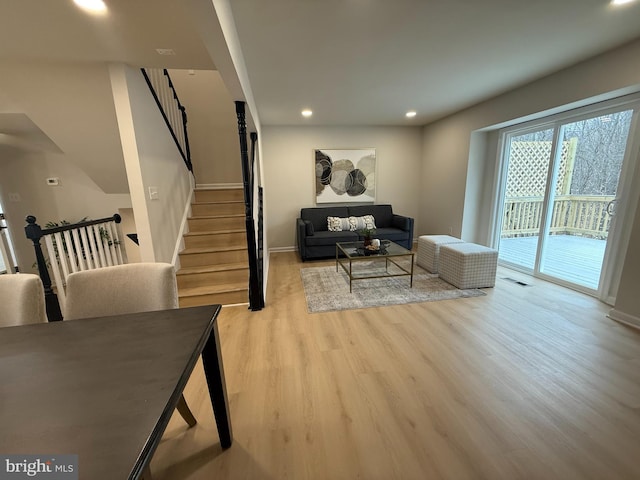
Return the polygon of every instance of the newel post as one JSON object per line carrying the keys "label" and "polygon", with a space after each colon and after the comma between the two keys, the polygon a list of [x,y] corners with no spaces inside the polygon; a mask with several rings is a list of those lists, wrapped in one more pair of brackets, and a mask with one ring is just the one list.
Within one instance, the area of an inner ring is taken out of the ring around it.
{"label": "newel post", "polygon": [[260,283],[258,277],[257,255],[256,246],[255,228],[253,216],[253,193],[251,189],[252,183],[252,167],[249,162],[247,141],[246,134],[246,127],[245,104],[241,101],[235,101],[240,145],[244,193],[245,209],[245,224],[247,239],[249,270],[249,308],[253,311],[261,310],[260,299]]}
{"label": "newel post", "polygon": [[34,248],[38,267],[39,275],[42,281],[44,288],[46,308],[47,317],[50,322],[63,320],[63,318],[57,296],[52,288],[51,281],[40,243],[42,236],[42,228],[36,223],[36,217],[30,215],[26,217],[27,224],[25,227],[25,233],[27,238],[33,241]]}

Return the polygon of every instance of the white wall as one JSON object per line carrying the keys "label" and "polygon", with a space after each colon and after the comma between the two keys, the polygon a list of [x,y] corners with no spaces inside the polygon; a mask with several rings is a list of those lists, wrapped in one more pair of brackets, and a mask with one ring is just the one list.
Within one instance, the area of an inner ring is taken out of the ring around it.
{"label": "white wall", "polygon": [[[183,221],[190,202],[192,191],[192,177],[186,168],[184,163],[144,79],[139,70],[122,64],[113,64],[110,69],[115,103],[132,203],[140,244],[140,256],[142,261],[172,263],[177,246],[181,241]],[[158,199],[153,201],[149,197],[149,187],[157,187]]]}
{"label": "white wall", "polygon": [[639,298],[640,286],[640,207],[635,210],[635,217],[631,234],[628,251],[626,256],[618,290],[616,301],[615,308],[611,313],[611,317],[633,324],[640,329],[640,302]]}
{"label": "white wall", "polygon": [[238,184],[242,182],[242,176],[237,121],[234,103],[217,71],[195,70],[170,70],[169,73],[181,103],[185,106],[188,119],[188,131],[194,174],[198,185]]}
{"label": "white wall", "polygon": [[128,190],[111,91],[108,67],[103,63],[2,62],[0,89],[20,105],[0,105],[0,112],[23,113],[64,153],[66,160],[83,169],[104,192],[116,194],[127,194]]}
{"label": "white wall", "polygon": [[372,147],[376,149],[377,164],[376,181],[376,204],[390,203],[396,213],[417,218],[419,207],[416,201],[420,190],[421,133],[419,127],[276,127],[262,126],[262,148],[264,172],[266,213],[268,220],[266,235],[269,249],[295,247],[295,219],[299,216],[301,208],[315,206],[315,166],[313,150],[319,148],[361,148]]}
{"label": "white wall", "polygon": [[[421,203],[423,207],[440,202],[444,205],[439,209],[420,208],[420,225],[429,233],[444,233],[452,225],[454,233],[461,233],[469,239],[476,239],[477,232],[472,230],[462,232],[463,214],[477,216],[483,207],[473,202],[465,203],[465,193],[468,186],[473,192],[482,191],[494,180],[485,175],[477,176],[479,172],[493,171],[496,157],[486,159],[483,148],[471,148],[470,140],[473,133],[479,130],[504,126],[518,119],[531,119],[588,103],[640,90],[640,70],[637,65],[637,59],[640,54],[640,40],[602,55],[460,112],[424,127],[424,137]],[[468,169],[474,177],[467,179]],[[470,221],[470,225],[479,225]]]}
{"label": "white wall", "polygon": [[[467,240],[487,242],[487,225],[490,221],[488,204],[489,196],[484,193],[492,186],[497,157],[489,147],[492,143],[481,130],[505,126],[518,119],[530,119],[640,90],[640,70],[637,60],[640,56],[640,39],[617,49],[591,59],[431,124],[424,128],[423,168],[420,195],[420,224],[424,233],[444,233],[452,225],[454,234],[460,234]],[[631,266],[631,272],[625,271],[625,279],[632,283],[640,277],[640,270]],[[624,305],[627,310],[640,310],[640,296],[636,295],[632,305]],[[628,256],[632,258],[640,243],[630,243]],[[474,139],[480,138],[478,145],[471,145],[472,134]],[[437,209],[429,207],[439,205]]]}

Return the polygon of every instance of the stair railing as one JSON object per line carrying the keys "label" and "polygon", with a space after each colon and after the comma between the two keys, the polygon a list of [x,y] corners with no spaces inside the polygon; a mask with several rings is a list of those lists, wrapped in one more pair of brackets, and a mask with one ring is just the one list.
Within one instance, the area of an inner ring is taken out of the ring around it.
{"label": "stair railing", "polygon": [[255,143],[258,135],[254,132],[251,133],[252,147],[252,158],[249,162],[247,139],[245,109],[245,102],[235,101],[238,125],[243,181],[243,186],[245,209],[245,222],[248,250],[249,272],[249,308],[253,311],[261,310],[264,306],[262,270],[259,268],[258,249],[254,218],[253,214],[254,210],[254,178],[255,156]]}
{"label": "stair railing", "polygon": [[193,169],[187,131],[187,116],[185,107],[181,104],[168,72],[167,69],[140,68],[142,73],[179,151],[189,171],[193,173]]}
{"label": "stair railing", "polygon": [[[27,238],[33,241],[39,274],[44,286],[47,315],[49,321],[61,320],[66,298],[65,292],[66,280],[71,273],[127,263],[126,253],[122,249],[118,225],[121,221],[120,215],[116,214],[111,217],[57,226],[52,228],[42,229],[36,222],[36,216],[27,216],[25,230]],[[50,267],[56,283],[57,293],[53,290],[48,268]],[[39,241],[44,237],[48,260],[46,260]]]}

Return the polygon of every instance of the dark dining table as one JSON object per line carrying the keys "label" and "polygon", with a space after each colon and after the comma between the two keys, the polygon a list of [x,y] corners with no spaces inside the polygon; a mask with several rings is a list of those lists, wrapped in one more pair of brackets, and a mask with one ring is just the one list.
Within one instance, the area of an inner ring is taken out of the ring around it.
{"label": "dark dining table", "polygon": [[232,433],[217,323],[220,304],[152,312],[0,328],[0,455],[77,455],[79,479],[96,480],[138,479],[143,475],[198,360],[201,355],[222,449],[232,446]]}

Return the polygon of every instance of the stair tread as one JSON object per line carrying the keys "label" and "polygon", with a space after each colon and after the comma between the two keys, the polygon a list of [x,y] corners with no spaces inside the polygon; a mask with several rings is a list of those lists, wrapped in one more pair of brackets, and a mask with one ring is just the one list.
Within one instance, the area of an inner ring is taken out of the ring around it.
{"label": "stair tread", "polygon": [[205,253],[219,253],[237,251],[239,250],[246,251],[247,249],[246,245],[231,245],[233,246],[215,247],[196,247],[186,248],[180,251],[180,255],[200,254]]}
{"label": "stair tread", "polygon": [[194,232],[192,231],[184,234],[184,236],[196,236],[216,234],[237,233],[244,233],[247,231],[244,229],[226,229],[224,230],[202,231],[196,231]]}
{"label": "stair tread", "polygon": [[187,275],[197,273],[203,273],[236,270],[248,269],[248,262],[237,262],[235,263],[229,263],[210,265],[205,265],[194,267],[187,267],[181,268],[175,275]]}
{"label": "stair tread", "polygon": [[238,218],[245,217],[245,213],[241,213],[239,214],[225,214],[205,215],[191,216],[190,215],[189,220],[205,219],[210,219],[231,218]]}
{"label": "stair tread", "polygon": [[240,187],[227,187],[219,188],[201,187],[197,187],[193,189],[194,191],[199,192],[237,192],[238,190],[242,190],[242,186],[238,186]]}
{"label": "stair tread", "polygon": [[179,292],[179,297],[183,298],[187,297],[230,292],[248,290],[248,282],[239,282],[237,283],[228,283],[217,285],[212,285],[183,288]]}
{"label": "stair tread", "polygon": [[220,200],[216,201],[195,201],[190,204],[193,205],[215,205],[226,204],[224,205],[233,204],[237,204],[244,205],[244,201],[242,200]]}

